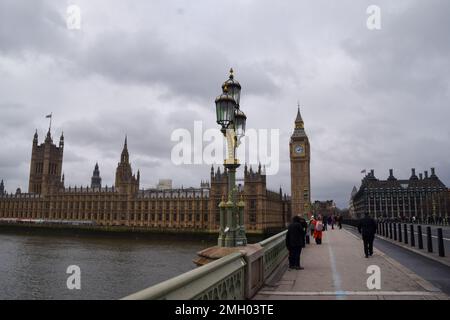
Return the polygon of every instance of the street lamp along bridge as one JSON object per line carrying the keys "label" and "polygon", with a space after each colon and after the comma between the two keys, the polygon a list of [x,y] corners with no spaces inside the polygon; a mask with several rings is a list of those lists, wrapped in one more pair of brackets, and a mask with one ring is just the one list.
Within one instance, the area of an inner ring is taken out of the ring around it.
{"label": "street lamp along bridge", "polygon": [[228,183],[227,200],[224,196],[219,204],[220,212],[220,223],[218,243],[218,247],[228,247],[245,246],[247,243],[244,224],[244,202],[242,198],[238,201],[238,192],[236,184],[236,169],[240,166],[239,161],[236,157],[236,150],[240,143],[240,139],[245,136],[246,116],[240,108],[240,102],[241,86],[238,81],[234,79],[233,69],[230,69],[229,79],[223,83],[222,88],[223,92],[215,99],[217,123],[221,126],[221,131],[224,135],[227,141],[227,157],[224,162],[224,166],[228,173]]}
{"label": "street lamp along bridge", "polygon": [[217,246],[211,247],[199,252],[197,258],[193,261],[198,265],[203,265],[237,251],[244,253],[258,249],[252,244],[248,245],[245,230],[244,208],[245,204],[241,194],[238,200],[238,188],[236,184],[236,170],[240,165],[239,161],[236,157],[236,151],[240,144],[240,140],[245,136],[246,123],[247,117],[240,107],[241,87],[240,83],[234,78],[234,70],[230,69],[229,77],[222,85],[222,93],[215,99],[216,115],[216,122],[220,126],[227,143],[227,155],[224,161],[224,166],[228,173],[228,185],[227,194],[222,196],[222,200],[219,204],[220,222],[218,241]]}

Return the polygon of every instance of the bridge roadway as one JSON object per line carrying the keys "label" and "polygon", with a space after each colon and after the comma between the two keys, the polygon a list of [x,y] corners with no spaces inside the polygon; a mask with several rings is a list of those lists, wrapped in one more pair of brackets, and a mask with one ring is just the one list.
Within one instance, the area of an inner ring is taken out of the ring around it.
{"label": "bridge roadway", "polygon": [[[301,261],[304,270],[287,270],[287,265],[272,282],[265,284],[253,299],[260,300],[272,300],[311,299],[315,300],[336,299],[417,299],[421,300],[436,299],[449,299],[449,296],[434,285],[378,249],[382,245],[377,245],[379,238],[375,240],[374,256],[365,259],[363,251],[362,240],[353,230],[339,229],[332,230],[329,228],[324,234],[322,245],[316,245],[313,241],[303,250]],[[379,266],[381,273],[381,289],[368,290],[367,279],[371,276],[367,272],[367,268],[372,265]],[[445,269],[443,277],[448,280],[450,276],[450,269]],[[389,250],[406,250],[401,248]]]}

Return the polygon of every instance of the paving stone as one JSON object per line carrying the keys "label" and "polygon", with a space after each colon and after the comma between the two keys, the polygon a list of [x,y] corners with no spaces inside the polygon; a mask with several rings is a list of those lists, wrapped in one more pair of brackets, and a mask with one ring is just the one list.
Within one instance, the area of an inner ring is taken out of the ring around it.
{"label": "paving stone", "polygon": [[[450,298],[431,284],[375,248],[373,256],[368,259],[364,257],[362,240],[344,229],[339,229],[325,231],[322,245],[310,244],[302,251],[301,263],[305,270],[294,270],[286,271],[273,287],[263,287],[254,299],[289,300],[325,300],[329,299],[362,300],[382,300],[386,299],[391,300],[407,299],[414,300],[447,299]],[[378,266],[381,273],[381,290],[370,290],[367,286],[367,279],[372,275],[367,272],[369,266]]]}

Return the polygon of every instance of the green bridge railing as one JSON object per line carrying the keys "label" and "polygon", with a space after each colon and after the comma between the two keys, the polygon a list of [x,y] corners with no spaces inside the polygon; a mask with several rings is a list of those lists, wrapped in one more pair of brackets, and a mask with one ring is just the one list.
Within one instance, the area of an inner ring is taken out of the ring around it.
{"label": "green bridge railing", "polygon": [[159,299],[170,300],[240,300],[252,298],[269,278],[273,276],[285,263],[288,253],[285,244],[286,230],[259,243],[251,245],[250,253],[236,252],[185,273],[123,298],[127,300],[155,300]]}
{"label": "green bridge railing", "polygon": [[282,232],[267,239],[259,243],[264,249],[264,276],[266,280],[278,267],[287,258],[288,252],[285,242],[287,230]]}

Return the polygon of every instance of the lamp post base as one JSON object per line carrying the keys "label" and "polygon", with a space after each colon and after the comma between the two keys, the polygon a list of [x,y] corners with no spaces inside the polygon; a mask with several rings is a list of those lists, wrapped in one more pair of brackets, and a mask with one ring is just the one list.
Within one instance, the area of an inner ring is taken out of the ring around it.
{"label": "lamp post base", "polygon": [[220,211],[220,228],[218,240],[218,246],[223,247],[230,248],[247,245],[247,241],[243,225],[244,223],[244,201],[241,199],[238,203],[237,198],[237,192],[235,181],[236,169],[240,166],[237,159],[226,159],[224,165],[228,174],[228,201],[225,202],[223,198],[219,205]]}
{"label": "lamp post base", "polygon": [[247,240],[245,236],[245,234],[242,238],[242,236],[240,237],[236,237],[235,241],[235,245],[238,246],[246,246],[247,244]]}
{"label": "lamp post base", "polygon": [[240,252],[244,254],[249,254],[257,251],[263,248],[258,244],[248,244],[243,246],[227,247],[222,247],[216,246],[205,249],[197,253],[197,257],[192,260],[198,266],[204,265],[228,255],[236,252]]}

